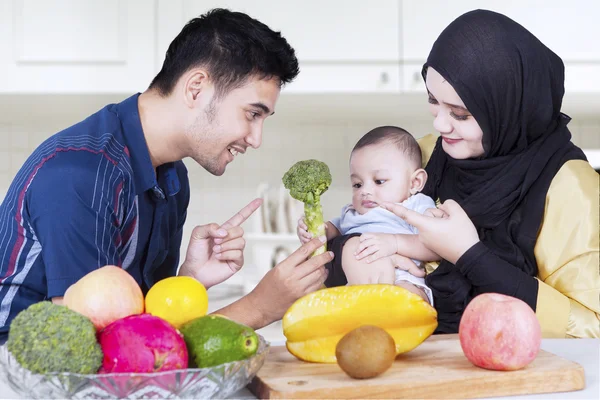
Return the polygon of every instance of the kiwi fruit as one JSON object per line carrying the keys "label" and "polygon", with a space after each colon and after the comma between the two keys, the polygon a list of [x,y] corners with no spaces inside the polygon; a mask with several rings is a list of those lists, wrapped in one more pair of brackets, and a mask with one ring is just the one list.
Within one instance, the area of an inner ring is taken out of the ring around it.
{"label": "kiwi fruit", "polygon": [[346,374],[355,379],[365,379],[372,378],[383,373],[390,368],[394,361],[396,356],[395,342],[391,335],[383,329],[372,325],[363,325],[345,334],[338,343],[336,347],[336,356],[337,362],[340,367]]}

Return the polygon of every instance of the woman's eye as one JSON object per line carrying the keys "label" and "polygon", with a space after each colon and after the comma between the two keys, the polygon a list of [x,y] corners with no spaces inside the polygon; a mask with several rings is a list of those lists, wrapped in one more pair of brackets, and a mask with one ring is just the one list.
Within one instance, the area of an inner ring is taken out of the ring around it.
{"label": "woman's eye", "polygon": [[428,97],[428,101],[430,104],[437,105],[439,104],[437,100],[434,98],[430,96]]}
{"label": "woman's eye", "polygon": [[468,119],[469,117],[469,115],[458,115],[453,112],[450,112],[450,116],[455,119],[460,121],[464,121]]}
{"label": "woman's eye", "polygon": [[381,185],[385,183],[386,181],[387,180],[378,179],[380,180],[375,180],[375,182],[377,185]]}

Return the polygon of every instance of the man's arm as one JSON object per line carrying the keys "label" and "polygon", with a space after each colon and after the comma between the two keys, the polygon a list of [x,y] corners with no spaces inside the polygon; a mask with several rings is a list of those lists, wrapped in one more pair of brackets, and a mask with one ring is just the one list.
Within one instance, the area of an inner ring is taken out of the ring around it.
{"label": "man's arm", "polygon": [[210,314],[218,314],[223,315],[239,323],[247,325],[256,330],[264,327],[275,321],[266,318],[267,317],[257,305],[260,302],[256,300],[256,292],[252,292],[230,304]]}
{"label": "man's arm", "polygon": [[329,251],[313,257],[310,256],[316,249],[323,245],[319,238],[315,238],[300,247],[286,259],[267,272],[252,292],[235,302],[221,309],[214,312],[250,326],[254,329],[259,329],[281,319],[292,304],[301,297],[322,287],[327,275],[324,265],[333,259],[333,253]]}

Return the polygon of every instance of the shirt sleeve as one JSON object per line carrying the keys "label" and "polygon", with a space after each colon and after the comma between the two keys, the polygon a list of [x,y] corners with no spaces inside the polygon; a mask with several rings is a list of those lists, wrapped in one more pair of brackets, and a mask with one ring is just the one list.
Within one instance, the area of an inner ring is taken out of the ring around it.
{"label": "shirt sleeve", "polygon": [[552,181],[547,195],[544,218],[534,251],[538,266],[539,289],[536,313],[541,324],[544,337],[557,337],[600,338],[600,250],[600,175],[592,169],[589,163],[581,160],[572,160],[564,164]]}
{"label": "shirt sleeve", "polygon": [[339,216],[338,217],[334,217],[334,218],[330,220],[330,223],[341,233],[340,225],[341,219]]}
{"label": "shirt sleeve", "polygon": [[343,236],[344,233],[341,228],[342,220],[343,216],[344,217],[350,206],[351,205],[345,204],[342,208],[339,216],[332,219],[330,221]]}
{"label": "shirt sleeve", "polygon": [[[405,202],[401,204],[405,207],[419,213],[419,214],[423,214],[426,210],[432,208],[436,208],[436,205],[432,198],[421,193],[418,193],[408,198]],[[419,233],[418,229],[414,226],[406,223],[413,234],[417,234]]]}
{"label": "shirt sleeve", "polygon": [[538,291],[538,282],[536,278],[528,275],[525,272],[500,258],[495,254],[482,242],[478,242],[463,254],[459,259],[455,265],[458,269],[473,285],[473,296],[485,293],[493,292],[508,295],[522,300],[526,303],[535,311]]}
{"label": "shirt sleeve", "polygon": [[413,209],[417,212],[421,214],[423,214],[427,209],[436,208],[436,205],[433,199],[430,197],[420,193],[419,193],[413,196],[417,199],[416,200]]}
{"label": "shirt sleeve", "polygon": [[100,154],[93,154],[83,151],[70,151],[57,154],[40,168],[27,191],[27,205],[33,230],[41,246],[41,253],[45,267],[48,298],[63,296],[67,288],[89,272],[105,265],[122,265],[118,245],[121,240],[119,226],[121,222],[117,216],[127,214],[119,208],[124,182],[123,175],[117,164]]}

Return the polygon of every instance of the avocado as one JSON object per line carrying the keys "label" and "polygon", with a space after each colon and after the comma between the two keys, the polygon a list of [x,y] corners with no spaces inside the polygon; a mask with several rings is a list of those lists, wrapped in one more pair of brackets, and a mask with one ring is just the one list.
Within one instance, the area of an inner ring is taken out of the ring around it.
{"label": "avocado", "polygon": [[218,315],[207,315],[193,320],[181,326],[180,331],[183,335],[189,353],[189,365],[194,367],[205,368],[214,366],[229,362],[246,359],[255,354],[258,348],[258,337],[252,328]]}

